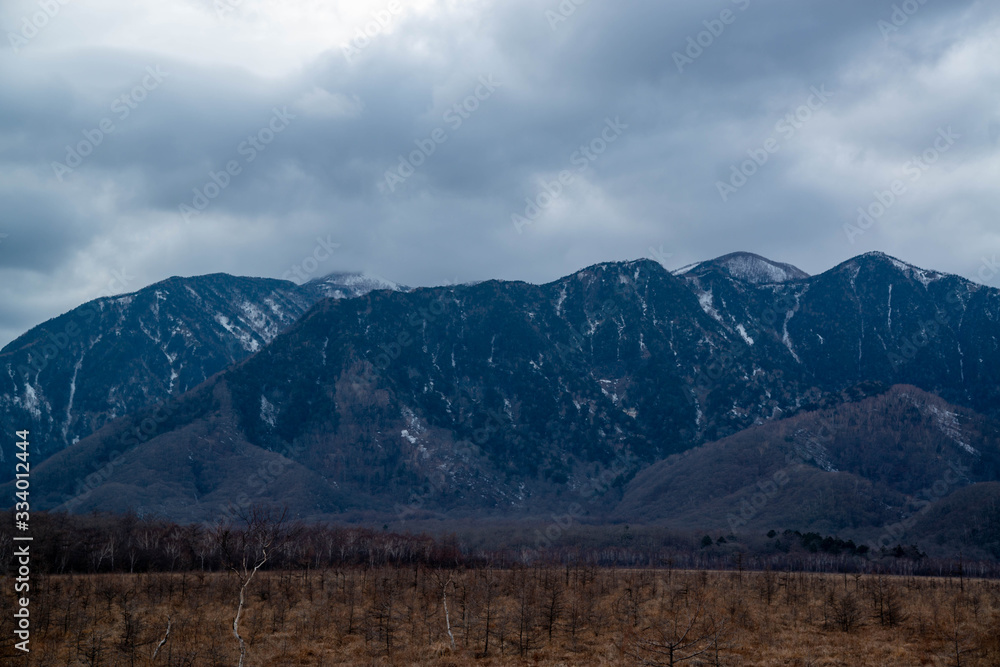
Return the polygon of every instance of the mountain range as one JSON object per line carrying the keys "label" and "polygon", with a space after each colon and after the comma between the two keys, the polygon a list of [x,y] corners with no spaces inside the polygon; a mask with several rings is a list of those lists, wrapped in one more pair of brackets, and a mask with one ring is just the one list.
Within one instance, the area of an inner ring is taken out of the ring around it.
{"label": "mountain range", "polygon": [[[35,328],[0,351],[0,362],[7,370],[0,408],[5,429],[30,428],[39,453],[32,482],[38,508],[156,512],[178,520],[210,520],[254,501],[284,503],[300,517],[379,521],[543,517],[583,498],[588,521],[633,521],[697,530],[817,529],[874,541],[898,534],[945,546],[964,539],[988,554],[995,549],[998,423],[1000,416],[1000,291],[955,276],[918,268],[878,252],[858,256],[818,275],[747,253],[736,253],[671,272],[650,259],[599,264],[544,285],[498,281],[414,290],[357,276],[335,276],[305,284],[219,275],[170,279],[128,295],[98,300]],[[975,526],[940,518],[963,498],[981,500]]]}

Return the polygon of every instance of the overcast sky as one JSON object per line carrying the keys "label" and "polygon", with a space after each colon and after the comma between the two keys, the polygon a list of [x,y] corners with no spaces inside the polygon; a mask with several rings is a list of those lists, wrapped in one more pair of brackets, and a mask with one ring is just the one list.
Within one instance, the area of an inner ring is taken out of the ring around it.
{"label": "overcast sky", "polygon": [[[169,276],[217,272],[278,277],[331,243],[340,244],[314,271],[362,270],[414,286],[496,278],[548,281],[596,262],[652,256],[676,267],[736,250],[752,251],[815,273],[875,248],[921,266],[976,277],[985,259],[1000,255],[1000,2],[986,0],[874,0],[693,0],[610,2],[599,0],[344,0],[3,0],[0,15],[0,345],[47,318],[107,292],[132,291]],[[857,226],[859,206],[879,215]]]}

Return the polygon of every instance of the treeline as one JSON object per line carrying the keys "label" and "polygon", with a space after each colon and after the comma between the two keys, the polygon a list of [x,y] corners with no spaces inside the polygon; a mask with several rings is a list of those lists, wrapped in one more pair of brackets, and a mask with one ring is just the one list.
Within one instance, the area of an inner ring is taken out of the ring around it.
{"label": "treeline", "polygon": [[[269,524],[264,526],[273,541],[264,570],[302,570],[357,566],[364,567],[421,565],[437,569],[553,565],[700,570],[784,571],[1000,578],[1000,562],[929,558],[914,546],[901,546],[874,552],[833,537],[789,531],[739,540],[731,535],[717,538],[660,533],[643,534],[608,526],[604,541],[594,536],[595,527],[584,536],[567,535],[561,541],[540,546],[509,536],[492,540],[462,541],[454,534],[437,537],[425,534],[407,534],[367,528],[290,522],[277,514],[266,514]],[[131,514],[98,514],[80,515],[33,513],[31,527],[32,570],[50,574],[139,573],[156,572],[217,572],[229,569],[232,554],[227,551],[234,541],[252,538],[246,525],[237,521],[211,526],[195,524],[183,525],[156,518],[144,518]],[[13,517],[11,512],[0,512],[0,574],[10,574],[14,565]]]}
{"label": "treeline", "polygon": [[[183,525],[156,518],[141,518],[133,514],[99,514],[77,515],[35,512],[31,516],[32,564],[34,570],[53,574],[134,573],[154,572],[219,571],[227,569],[225,548],[227,536],[246,534],[247,528],[238,521],[210,526],[199,524]],[[276,519],[274,529],[280,535],[268,560],[269,569],[307,569],[341,565],[399,565],[417,563],[438,567],[454,566],[464,561],[456,539],[391,533],[364,528],[349,528],[315,524],[298,524]],[[13,550],[13,521],[10,511],[0,514],[0,572],[10,572]]]}
{"label": "treeline", "polygon": [[[871,553],[870,547],[864,544],[858,545],[852,540],[845,541],[833,536],[824,536],[815,532],[802,533],[798,531],[785,530],[775,544],[775,549],[788,553],[792,544],[796,543],[811,554],[821,552],[834,555],[845,554],[860,556],[865,556]],[[928,556],[915,545],[907,545],[897,544],[894,548],[883,547],[873,555],[879,558],[893,557],[898,559],[903,558],[919,561]],[[768,533],[768,538],[774,538],[778,534],[773,530]]]}

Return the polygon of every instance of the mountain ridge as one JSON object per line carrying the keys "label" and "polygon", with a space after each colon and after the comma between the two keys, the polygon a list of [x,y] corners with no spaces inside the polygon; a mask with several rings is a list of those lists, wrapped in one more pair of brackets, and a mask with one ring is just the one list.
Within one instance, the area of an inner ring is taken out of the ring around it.
{"label": "mountain ridge", "polygon": [[[797,282],[753,284],[718,271],[678,277],[651,259],[597,264],[543,285],[504,280],[400,292],[374,291],[354,299],[322,299],[269,344],[205,384],[229,397],[210,410],[206,398],[177,400],[193,404],[185,419],[159,428],[147,441],[131,445],[114,477],[88,494],[119,506],[130,498],[120,485],[150,466],[161,466],[152,478],[175,479],[178,489],[200,479],[189,491],[167,493],[177,512],[204,512],[182,498],[227,496],[240,480],[204,478],[210,459],[192,469],[181,454],[187,450],[198,461],[198,447],[184,433],[220,434],[252,460],[265,461],[279,452],[308,484],[313,504],[296,495],[303,515],[381,512],[418,503],[421,512],[451,516],[458,512],[502,515],[550,505],[610,470],[623,479],[663,458],[762,424],[838,402],[843,391],[861,386],[913,384],[926,391],[956,395],[964,405],[996,408],[995,348],[997,293],[952,276],[926,282],[880,257],[859,257],[856,262]],[[59,479],[58,462],[38,468],[56,497],[72,494],[72,480]],[[85,446],[98,461],[119,445],[102,441],[125,426],[80,442],[73,457]],[[935,336],[906,352],[902,346],[945,310],[950,313]],[[961,352],[981,359],[959,369],[953,356]],[[894,295],[892,316],[886,311],[888,290]]]}

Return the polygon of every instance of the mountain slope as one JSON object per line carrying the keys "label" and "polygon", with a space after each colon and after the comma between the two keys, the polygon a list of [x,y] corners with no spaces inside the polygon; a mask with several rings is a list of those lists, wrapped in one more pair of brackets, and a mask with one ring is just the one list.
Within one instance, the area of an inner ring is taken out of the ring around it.
{"label": "mountain slope", "polygon": [[[339,274],[300,285],[286,281],[215,274],[190,278],[174,277],[127,295],[97,299],[34,328],[0,350],[0,426],[6,433],[19,429],[31,430],[37,461],[90,434],[112,419],[191,389],[215,373],[261,349],[321,298],[354,295],[385,286],[358,274]],[[0,479],[9,478],[12,471],[5,466]],[[0,462],[9,455],[0,444]]]}

